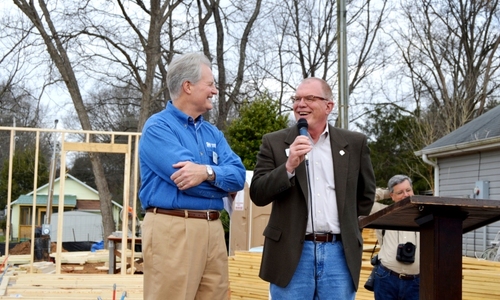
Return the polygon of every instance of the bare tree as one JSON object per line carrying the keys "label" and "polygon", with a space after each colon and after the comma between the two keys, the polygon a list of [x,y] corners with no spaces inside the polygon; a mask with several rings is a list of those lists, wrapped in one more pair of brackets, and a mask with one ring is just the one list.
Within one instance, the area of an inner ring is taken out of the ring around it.
{"label": "bare tree", "polygon": [[119,87],[109,86],[96,86],[94,90],[89,93],[89,99],[87,102],[88,111],[96,130],[108,131],[131,132],[137,132],[138,128],[138,116],[140,112],[140,105],[143,95],[132,83],[131,84]]}
{"label": "bare tree", "polygon": [[[3,47],[0,51],[0,127],[43,127],[48,108],[40,102],[40,95],[35,94],[36,89],[30,84],[36,75],[31,74],[29,66],[36,64],[29,60],[30,55],[35,51],[31,42],[32,26],[19,34],[14,34],[11,29],[20,26],[20,22],[9,15],[3,15],[0,20],[0,40]],[[35,147],[35,134],[21,130],[16,130],[12,148],[10,146],[11,130],[1,130],[0,135],[0,171],[5,173],[8,160],[10,154],[22,156],[32,152]],[[41,137],[45,142],[38,146],[41,157],[45,161],[50,160],[50,136],[42,133]],[[33,184],[32,178],[24,178],[20,180],[27,179],[25,183],[19,182],[19,186],[27,187]],[[15,169],[13,175],[23,174],[23,170]],[[14,191],[11,196],[16,200],[17,195]],[[1,198],[2,203],[6,204],[6,198]],[[3,196],[7,197],[6,188]],[[10,152],[13,148],[14,154]],[[3,184],[8,183],[4,180]]]}
{"label": "bare tree", "polygon": [[[255,47],[261,46],[260,51],[253,51],[259,57],[255,60],[258,65],[257,71],[265,75],[265,80],[273,82],[280,87],[278,96],[283,106],[291,110],[291,104],[287,98],[299,82],[304,78],[312,76],[323,78],[334,88],[337,83],[337,64],[338,60],[337,43],[337,1],[333,0],[314,1],[310,0],[295,0],[271,3],[275,7],[268,13],[269,19],[267,26],[259,29],[263,33],[259,37],[259,43]],[[348,1],[348,18],[347,22],[349,74],[349,92],[351,96],[350,102],[364,101],[368,102],[365,91],[370,89],[367,85],[363,86],[364,82],[385,64],[387,60],[384,50],[385,44],[379,38],[379,33],[383,25],[386,14],[386,1],[376,2],[362,0]],[[357,119],[364,111],[355,111],[355,106],[351,105],[352,120]]]}
{"label": "bare tree", "polygon": [[[229,120],[237,115],[238,105],[245,100],[269,92],[277,97],[286,109],[287,97],[302,78],[312,76],[324,78],[334,87],[337,73],[336,20],[337,6],[334,0],[253,1],[233,0],[222,3],[216,0],[157,0],[143,1],[121,0],[58,2],[13,0],[30,22],[30,28],[23,31],[38,45],[43,45],[50,58],[50,63],[40,62],[47,67],[51,82],[62,80],[72,100],[76,115],[82,129],[116,130],[116,117],[138,111],[137,130],[141,130],[144,123],[151,114],[163,108],[169,96],[165,81],[169,63],[175,54],[191,51],[203,51],[213,62],[220,93],[211,119],[222,131]],[[362,85],[383,65],[385,57],[376,55],[384,51],[378,51],[383,44],[377,38],[385,16],[386,0],[376,6],[368,0],[353,0],[348,3],[348,25],[351,81],[350,92],[354,99],[361,100],[366,86]],[[106,237],[113,230],[111,213],[110,194],[99,155],[91,155],[97,188],[100,195]],[[114,105],[115,109],[109,109],[109,105]]]}
{"label": "bare tree", "polygon": [[[154,90],[155,75],[161,56],[162,49],[161,44],[161,39],[162,29],[167,20],[172,21],[172,14],[175,8],[184,1],[180,0],[171,1],[151,0],[149,9],[147,8],[142,1],[137,1],[138,6],[150,16],[149,23],[149,28],[146,36],[142,34],[138,24],[133,23],[127,11],[124,6],[124,1],[120,0],[118,1],[122,13],[131,29],[136,33],[142,47],[141,52],[143,51],[145,55],[145,70],[143,76],[134,62],[128,60],[128,67],[133,70],[134,78],[141,89],[142,95],[138,130],[141,130],[144,123],[151,113],[152,102],[160,96],[165,86],[165,80],[161,80],[163,89]],[[121,47],[116,47],[121,51],[125,53],[125,49]],[[172,48],[167,51],[172,52]]]}
{"label": "bare tree", "polygon": [[[86,72],[97,81],[117,88],[134,86],[142,95],[140,101],[135,101],[140,107],[138,127],[139,132],[147,118],[153,113],[163,108],[165,100],[164,95],[166,88],[163,76],[167,73],[158,72],[158,67],[161,63],[160,69],[164,70],[173,55],[173,44],[168,40],[162,42],[162,36],[166,36],[174,41],[178,38],[174,31],[166,33],[164,29],[166,22],[169,28],[175,22],[172,13],[183,1],[178,0],[174,1],[152,0],[147,4],[141,1],[116,0],[95,4],[89,1],[79,5],[70,16],[77,14],[79,26],[73,30],[73,35],[79,35],[79,39],[72,42],[85,51],[75,54],[81,56],[81,64],[86,67]],[[167,62],[162,60],[162,53],[166,53]],[[180,35],[184,33],[185,29],[179,29]],[[103,68],[103,66],[113,66],[114,68]],[[164,45],[171,45],[165,49]]]}
{"label": "bare tree", "polygon": [[[33,26],[26,28],[18,34],[14,34],[11,29],[20,26],[20,22],[11,16],[7,15],[0,18],[0,26],[4,29],[0,31],[0,37],[3,47],[0,52],[0,118],[10,118],[9,125],[15,125],[21,127],[35,127],[42,126],[45,120],[43,118],[46,111],[45,105],[41,105],[40,96],[34,93],[35,88],[29,85],[36,75],[30,74],[31,69],[28,67],[38,62],[28,60],[35,52],[31,38]],[[51,84],[46,82],[44,85]]]}
{"label": "bare tree", "polygon": [[[52,19],[46,2],[42,1],[38,1],[39,7],[36,7],[33,1],[17,0],[13,1],[29,19],[37,30],[41,37],[54,64],[62,77],[70,95],[82,127],[85,130],[93,130],[86,110],[78,81],[66,49],[67,37],[61,35]],[[98,188],[103,218],[103,226],[105,234],[110,234],[114,229],[114,224],[112,216],[111,197],[100,158],[99,154],[90,154],[92,165],[96,179],[96,184]]]}
{"label": "bare tree", "polygon": [[[215,123],[218,128],[224,130],[232,107],[235,103],[239,103],[245,96],[242,87],[245,78],[245,74],[247,51],[254,25],[260,13],[262,0],[251,1],[253,2],[233,0],[228,7],[221,7],[219,0],[197,0],[198,14],[198,31],[203,49],[206,56],[214,60],[217,70],[217,82],[219,90],[217,115]],[[232,60],[232,67],[237,71],[230,71],[226,58],[233,53],[236,58]],[[215,51],[211,50],[209,32],[214,32],[215,36]],[[245,26],[238,25],[234,28],[231,28],[240,22]],[[225,24],[233,24],[233,26],[225,26]],[[226,49],[226,44],[228,48],[233,50]],[[213,19],[212,23],[208,23]]]}
{"label": "bare tree", "polygon": [[[135,103],[140,106],[139,117],[136,127],[139,132],[146,119],[155,111],[160,110],[163,105],[158,105],[158,100],[164,103],[165,88],[164,80],[156,80],[166,74],[164,65],[166,61],[161,61],[163,48],[161,41],[164,24],[168,21],[169,26],[175,26],[175,21],[172,15],[173,10],[184,1],[172,1],[150,0],[148,6],[143,1],[133,1],[119,0],[115,2],[105,1],[98,3],[87,1],[75,3],[55,4],[40,0],[36,5],[33,1],[15,0],[14,2],[29,19],[42,39],[58,73],[62,78],[71,97],[81,128],[85,130],[106,127],[110,129],[109,125],[98,124],[90,118],[97,115],[89,113],[96,102],[86,100],[81,86],[88,84],[91,80],[104,82],[116,87],[135,86],[141,95],[140,101]],[[105,237],[109,235],[114,229],[111,206],[111,197],[99,154],[90,154],[97,188],[99,192]],[[159,63],[163,72],[157,73]],[[170,58],[174,54],[168,53],[165,57]],[[176,38],[171,32],[169,37]],[[85,74],[84,78],[76,74]],[[174,52],[171,48],[166,52]]]}
{"label": "bare tree", "polygon": [[500,42],[498,8],[498,1],[483,1],[453,0],[425,1],[421,0],[406,3],[402,8],[403,16],[408,22],[400,22],[405,25],[398,28],[394,40],[400,51],[404,67],[405,76],[409,78],[411,85],[409,92],[414,101],[418,117],[429,123],[439,120],[438,131],[429,139],[432,141],[454,130],[483,113],[488,102],[498,95],[500,62],[498,48]]}

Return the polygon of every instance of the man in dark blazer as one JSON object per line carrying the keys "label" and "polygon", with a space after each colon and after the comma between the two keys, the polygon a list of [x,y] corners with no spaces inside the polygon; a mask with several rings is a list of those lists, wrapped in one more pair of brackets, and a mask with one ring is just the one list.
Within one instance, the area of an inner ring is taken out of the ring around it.
{"label": "man in dark blazer", "polygon": [[328,117],[334,107],[332,90],[326,82],[318,78],[307,78],[301,82],[292,98],[295,118],[307,121],[307,133],[300,134],[297,126],[264,135],[258,155],[250,190],[251,199],[258,206],[272,205],[271,217],[264,231],[265,240],[260,272],[260,278],[271,283],[270,290],[272,299],[354,299],[358,286],[362,255],[362,237],[358,222],[358,216],[369,215],[374,199],[376,186],[366,135],[334,127],[328,124]]}

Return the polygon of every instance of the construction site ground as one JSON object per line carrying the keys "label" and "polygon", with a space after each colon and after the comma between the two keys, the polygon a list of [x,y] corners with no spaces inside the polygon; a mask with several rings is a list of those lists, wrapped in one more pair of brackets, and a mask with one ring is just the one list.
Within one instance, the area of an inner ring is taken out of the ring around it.
{"label": "construction site ground", "polygon": [[[21,247],[9,253],[8,261],[2,269],[0,285],[0,299],[20,298],[25,299],[103,299],[137,300],[142,299],[143,285],[143,275],[135,269],[133,271],[128,263],[126,275],[116,274],[108,274],[109,251],[105,250],[99,250],[95,252],[65,252],[61,254],[61,274],[56,274],[54,262],[38,262],[30,263],[31,254],[15,254]],[[261,257],[261,252],[235,251],[234,255],[229,257],[230,299],[269,299],[268,284],[258,277]],[[497,286],[500,281],[500,262],[490,261],[467,257],[463,257],[462,266],[462,300],[489,299],[500,299],[500,291]],[[363,285],[371,271],[370,259],[374,244],[375,236],[371,230],[364,230],[365,248],[363,259],[360,282],[360,287],[356,296],[356,300],[373,299],[373,293],[364,289]],[[0,262],[6,261],[6,257],[2,256]],[[116,267],[121,267],[120,261]]]}

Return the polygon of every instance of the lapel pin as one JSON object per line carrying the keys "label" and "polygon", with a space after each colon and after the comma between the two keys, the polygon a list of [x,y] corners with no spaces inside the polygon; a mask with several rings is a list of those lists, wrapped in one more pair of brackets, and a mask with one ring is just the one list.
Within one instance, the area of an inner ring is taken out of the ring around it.
{"label": "lapel pin", "polygon": [[339,152],[342,157],[345,153],[345,151],[344,150],[340,150]]}

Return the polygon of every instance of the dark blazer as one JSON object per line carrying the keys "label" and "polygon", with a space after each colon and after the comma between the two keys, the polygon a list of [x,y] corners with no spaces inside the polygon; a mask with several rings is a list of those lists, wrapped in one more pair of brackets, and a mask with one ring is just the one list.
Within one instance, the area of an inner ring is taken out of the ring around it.
{"label": "dark blazer", "polygon": [[[301,163],[295,171],[295,175],[292,179],[288,179],[286,168],[287,155],[286,151],[293,142],[298,134],[298,129],[295,126],[264,135],[257,158],[257,162],[250,187],[250,197],[257,206],[264,206],[272,202],[272,209],[269,221],[264,231],[265,240],[260,272],[259,276],[264,280],[282,287],[287,286],[295,271],[299,261],[305,236],[308,216],[307,201],[308,192],[305,163]],[[337,202],[341,231],[341,236],[348,267],[356,290],[358,286],[362,257],[362,237],[358,222],[358,216],[369,215],[374,199],[376,185],[366,136],[362,134],[329,126],[329,130],[332,153]]]}

